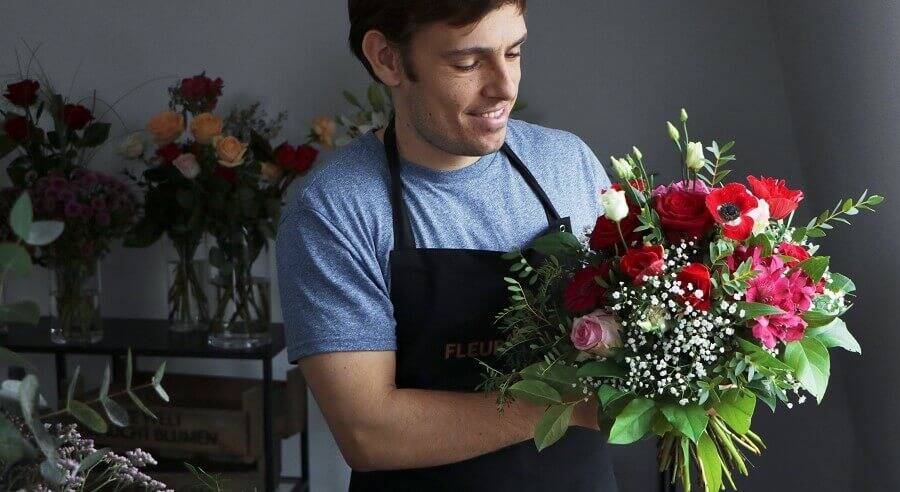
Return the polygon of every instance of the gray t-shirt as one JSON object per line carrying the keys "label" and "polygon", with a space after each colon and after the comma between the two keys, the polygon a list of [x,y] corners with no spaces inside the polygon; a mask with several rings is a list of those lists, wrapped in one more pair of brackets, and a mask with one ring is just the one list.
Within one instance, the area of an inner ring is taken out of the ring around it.
{"label": "gray t-shirt", "polygon": [[[388,166],[384,146],[372,130],[331,153],[301,181],[283,212],[276,243],[276,255],[289,362],[312,354],[339,351],[396,350],[395,323],[390,297],[389,253],[394,245]],[[547,218],[537,197],[500,150],[484,156],[463,169],[439,172],[401,158],[401,174],[404,185],[404,194],[417,247],[508,251],[522,247],[547,228]],[[599,192],[611,185],[608,176],[592,151],[580,138],[568,132],[512,119],[508,123],[507,142],[537,179],[562,218],[569,215],[576,235],[593,225],[603,210],[599,202]]]}

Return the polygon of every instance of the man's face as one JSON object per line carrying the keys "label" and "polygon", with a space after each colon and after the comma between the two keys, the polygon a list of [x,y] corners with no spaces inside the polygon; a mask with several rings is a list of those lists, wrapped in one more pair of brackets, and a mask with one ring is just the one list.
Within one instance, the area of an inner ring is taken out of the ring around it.
{"label": "man's face", "polygon": [[525,19],[516,6],[511,3],[488,14],[479,23],[461,28],[454,28],[442,23],[432,25],[419,32],[413,37],[408,54],[410,63],[419,79],[415,82],[405,80],[398,89],[410,116],[410,122],[423,140],[447,153],[466,156],[482,156],[499,150],[505,140],[508,116],[516,99],[521,75],[521,45],[526,33]]}

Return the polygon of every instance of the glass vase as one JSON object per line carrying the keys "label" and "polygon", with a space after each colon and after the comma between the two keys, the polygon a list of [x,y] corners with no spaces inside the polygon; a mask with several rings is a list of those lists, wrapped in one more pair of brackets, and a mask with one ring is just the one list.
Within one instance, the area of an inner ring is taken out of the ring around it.
{"label": "glass vase", "polygon": [[50,308],[50,320],[51,340],[58,344],[90,344],[100,342],[103,333],[100,309],[100,294],[101,290],[99,260],[91,261],[72,261],[51,268]]}
{"label": "glass vase", "polygon": [[206,330],[209,320],[209,307],[207,291],[209,270],[207,260],[195,258],[200,240],[190,241],[179,240],[172,242],[172,248],[175,252],[175,258],[167,261],[167,297],[169,328],[173,333],[186,333]]}
{"label": "glass vase", "polygon": [[209,345],[225,349],[250,349],[271,343],[270,326],[271,319],[270,298],[270,285],[267,261],[260,261],[255,272],[253,267],[260,250],[244,246],[231,245],[220,249],[227,260],[228,268],[220,268],[211,283],[214,291],[214,303],[208,338]]}

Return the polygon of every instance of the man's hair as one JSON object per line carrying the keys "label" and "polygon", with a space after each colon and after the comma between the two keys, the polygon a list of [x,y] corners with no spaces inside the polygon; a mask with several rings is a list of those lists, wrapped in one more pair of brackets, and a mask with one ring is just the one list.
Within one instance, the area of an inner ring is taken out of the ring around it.
{"label": "man's hair", "polygon": [[526,0],[348,0],[348,6],[350,25],[349,44],[353,53],[361,62],[372,77],[378,82],[382,82],[374,72],[362,49],[362,42],[365,35],[369,30],[378,30],[393,44],[399,49],[405,73],[412,82],[418,81],[409,58],[410,41],[415,33],[433,23],[442,22],[457,28],[467,26],[476,22],[492,11],[508,4],[515,4],[524,16],[526,9]]}

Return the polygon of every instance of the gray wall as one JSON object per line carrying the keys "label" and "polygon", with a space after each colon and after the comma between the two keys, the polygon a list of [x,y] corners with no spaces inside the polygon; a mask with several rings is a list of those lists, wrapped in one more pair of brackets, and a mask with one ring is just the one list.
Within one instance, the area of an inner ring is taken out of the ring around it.
{"label": "gray wall", "polygon": [[[519,118],[580,134],[605,164],[610,154],[622,155],[635,143],[664,178],[674,177],[676,157],[665,135],[664,120],[675,119],[682,105],[690,111],[693,137],[722,142],[734,138],[740,172],[775,174],[807,189],[806,215],[831,204],[838,196],[872,186],[887,195],[898,183],[888,136],[898,132],[894,72],[885,70],[896,40],[897,6],[871,1],[864,7],[830,7],[833,2],[697,1],[676,2],[569,0],[562,2],[530,2],[521,97],[529,105]],[[261,2],[207,1],[158,3],[103,1],[79,2],[6,2],[0,22],[0,73],[13,72],[19,39],[42,45],[40,60],[62,87],[84,60],[71,93],[81,96],[94,87],[109,100],[146,81],[163,75],[123,100],[117,108],[127,126],[136,128],[165,103],[164,88],[179,77],[205,70],[226,80],[224,107],[259,99],[273,111],[283,107],[291,112],[284,137],[302,137],[312,116],[346,110],[339,93],[343,87],[359,92],[369,83],[365,72],[346,50],[346,3],[342,1]],[[896,260],[875,266],[852,260],[861,255],[871,262],[896,242],[896,222],[885,207],[878,221],[862,216],[852,234],[839,230],[825,250],[840,255],[834,266],[855,278],[864,298],[849,320],[867,351],[864,358],[836,355],[830,392],[820,407],[811,402],[776,417],[760,408],[755,424],[770,446],[749,479],[742,480],[742,490],[862,490],[851,480],[900,483],[891,467],[897,452],[882,448],[896,436],[896,424],[877,426],[867,422],[889,422],[897,401],[895,384],[868,385],[873,375],[893,371],[874,307],[896,293]],[[164,317],[164,250],[159,244],[146,251],[115,250],[104,263],[103,311],[110,316]],[[311,407],[311,459],[314,491],[342,490],[350,475],[314,402]],[[653,490],[653,445],[614,449],[621,491]],[[244,375],[259,370],[245,364],[184,361],[169,361],[173,371]],[[13,295],[46,302],[45,274],[12,284]],[[297,473],[296,442],[285,442],[285,471]],[[97,167],[114,172],[125,166],[109,152],[96,161]],[[53,378],[49,358],[36,357],[48,385]],[[881,226],[884,247],[850,238],[875,236]],[[276,362],[276,375],[288,366],[283,353]],[[81,359],[96,371],[103,361]],[[274,313],[281,313],[276,293]],[[847,191],[831,185],[847,183]]]}

